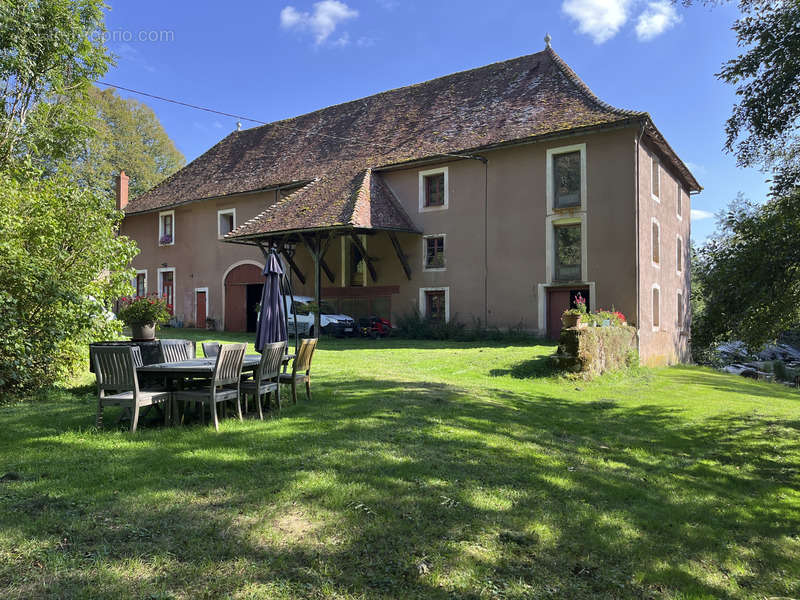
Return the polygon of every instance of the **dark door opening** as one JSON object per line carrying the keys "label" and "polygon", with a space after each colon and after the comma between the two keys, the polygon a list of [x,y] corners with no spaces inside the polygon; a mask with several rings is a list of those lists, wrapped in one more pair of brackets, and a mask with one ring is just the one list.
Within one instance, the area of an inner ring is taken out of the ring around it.
{"label": "dark door opening", "polygon": [[263,288],[263,284],[246,284],[246,332],[255,332],[257,327],[257,320],[258,316],[257,309],[260,302]]}
{"label": "dark door opening", "polygon": [[549,339],[554,340],[558,340],[560,335],[562,325],[561,320],[562,313],[569,308],[576,308],[575,298],[580,294],[585,299],[587,308],[588,309],[590,305],[589,288],[583,288],[574,289],[566,288],[553,288],[548,291],[547,300],[548,304],[547,327],[547,334]]}

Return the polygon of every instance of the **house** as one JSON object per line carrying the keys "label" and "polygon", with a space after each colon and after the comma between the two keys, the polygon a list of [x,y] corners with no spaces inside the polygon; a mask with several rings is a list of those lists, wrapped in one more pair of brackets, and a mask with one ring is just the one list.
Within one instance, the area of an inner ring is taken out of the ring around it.
{"label": "house", "polygon": [[342,314],[398,317],[415,310],[430,318],[527,329],[555,339],[560,331],[560,315],[580,292],[593,308],[620,309],[639,330],[640,357],[649,365],[687,361],[690,329],[689,293],[690,195],[702,189],[646,113],[616,108],[598,99],[548,44],[544,51],[326,108],[305,115],[233,133],[159,185],[129,202],[121,178],[122,233],[136,240],[142,252],[134,259],[138,293],[156,291],[169,297],[179,320],[202,327],[208,317],[221,329],[240,331],[253,329],[266,248],[276,247],[290,266],[296,292],[314,296],[316,291]]}

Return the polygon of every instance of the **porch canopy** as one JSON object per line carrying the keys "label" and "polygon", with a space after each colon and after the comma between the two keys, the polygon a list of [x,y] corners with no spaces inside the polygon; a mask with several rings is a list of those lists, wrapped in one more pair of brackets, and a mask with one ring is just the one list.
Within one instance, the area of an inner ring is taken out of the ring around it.
{"label": "porch canopy", "polygon": [[[367,168],[353,176],[331,175],[315,179],[271,206],[263,212],[226,235],[224,242],[258,246],[266,257],[270,248],[275,248],[301,283],[306,284],[306,276],[297,265],[289,248],[299,244],[305,245],[314,259],[314,292],[317,305],[321,304],[322,272],[333,284],[337,277],[325,262],[325,254],[332,240],[344,236],[351,239],[361,254],[373,282],[379,279],[372,259],[362,244],[359,234],[385,232],[388,236],[407,278],[411,280],[411,268],[397,238],[397,232],[421,234],[380,175]],[[320,330],[320,311],[316,310],[314,330],[318,336]]]}

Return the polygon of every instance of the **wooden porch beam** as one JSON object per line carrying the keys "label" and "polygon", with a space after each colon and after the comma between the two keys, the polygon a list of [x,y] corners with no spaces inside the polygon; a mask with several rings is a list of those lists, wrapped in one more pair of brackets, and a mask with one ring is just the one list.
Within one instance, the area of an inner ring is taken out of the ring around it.
{"label": "wooden porch beam", "polygon": [[[305,235],[301,235],[302,238],[315,260],[318,258],[320,267],[325,273],[331,283],[335,283],[335,275],[324,260],[324,255],[327,250],[330,238],[326,242],[323,246],[320,240],[319,249],[318,253],[314,239]],[[315,237],[319,238],[319,234]]]}
{"label": "wooden porch beam", "polygon": [[408,280],[411,280],[411,268],[408,262],[408,258],[403,252],[398,239],[396,233],[392,231],[389,231],[388,234],[393,246],[397,256],[400,262]]}
{"label": "wooden porch beam", "polygon": [[306,284],[306,278],[295,262],[293,258],[287,252],[285,247],[285,243],[288,236],[284,235],[286,236],[282,236],[278,242],[278,250],[281,255],[285,258],[291,269],[297,277],[302,284]]}
{"label": "wooden porch beam", "polygon": [[369,272],[373,282],[377,282],[377,274],[371,257],[367,253],[360,239],[357,234],[351,232],[351,238],[361,254]]}

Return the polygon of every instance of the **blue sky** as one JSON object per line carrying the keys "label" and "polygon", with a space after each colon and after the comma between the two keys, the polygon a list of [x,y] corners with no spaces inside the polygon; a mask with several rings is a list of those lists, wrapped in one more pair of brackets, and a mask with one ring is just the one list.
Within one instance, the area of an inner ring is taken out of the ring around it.
{"label": "blue sky", "polygon": [[[269,122],[390,89],[542,50],[544,34],[550,32],[553,47],[601,99],[619,107],[648,111],[667,139],[706,189],[693,199],[693,237],[700,242],[715,228],[711,215],[741,192],[753,200],[763,199],[768,189],[761,172],[736,168],[734,157],[723,153],[724,126],[735,98],[732,88],[714,78],[722,63],[738,53],[731,25],[736,16],[735,6],[683,8],[666,0],[581,0],[487,1],[316,0],[197,2],[112,2],[107,16],[108,44],[118,61],[104,79],[115,84]],[[237,120],[138,97],[153,108],[172,139],[190,162],[235,128]]]}

